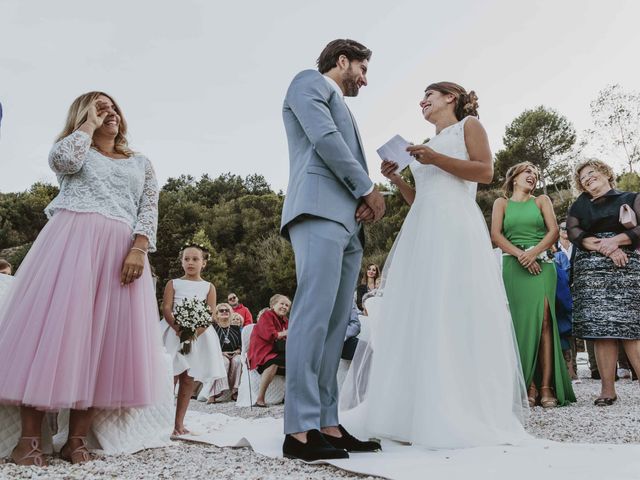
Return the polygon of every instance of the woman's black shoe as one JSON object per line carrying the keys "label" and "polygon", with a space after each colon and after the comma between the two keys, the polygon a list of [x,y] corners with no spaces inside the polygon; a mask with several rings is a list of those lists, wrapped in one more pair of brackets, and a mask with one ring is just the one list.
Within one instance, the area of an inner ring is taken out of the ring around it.
{"label": "woman's black shoe", "polygon": [[598,398],[594,401],[594,405],[599,406],[610,406],[614,404],[617,399],[617,395],[615,396],[610,398],[602,397]]}
{"label": "woman's black shoe", "polygon": [[342,425],[338,425],[338,429],[339,429],[343,437],[335,437],[325,434],[323,434],[325,438],[333,447],[345,450],[349,452],[373,452],[382,450],[380,443],[373,441],[361,441],[354,437],[346,431]]}
{"label": "woman's black shoe", "polygon": [[300,442],[291,435],[285,435],[285,439],[283,445],[283,457],[298,459],[309,462],[326,459],[344,459],[349,458],[347,451],[340,448],[335,448],[332,444],[327,441],[325,436],[319,431],[314,429],[307,432],[307,443]]}

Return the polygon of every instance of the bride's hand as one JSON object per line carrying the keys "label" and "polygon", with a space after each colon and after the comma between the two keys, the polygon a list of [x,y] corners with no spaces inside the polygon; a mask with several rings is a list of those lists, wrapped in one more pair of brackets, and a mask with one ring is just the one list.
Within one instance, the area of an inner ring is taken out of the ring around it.
{"label": "bride's hand", "polygon": [[438,156],[437,152],[425,145],[412,145],[406,149],[417,161],[423,164],[435,164],[437,160]]}
{"label": "bride's hand", "polygon": [[390,180],[394,184],[401,179],[400,173],[395,171],[398,169],[398,165],[396,162],[389,160],[383,160],[381,164],[381,172],[383,176]]}

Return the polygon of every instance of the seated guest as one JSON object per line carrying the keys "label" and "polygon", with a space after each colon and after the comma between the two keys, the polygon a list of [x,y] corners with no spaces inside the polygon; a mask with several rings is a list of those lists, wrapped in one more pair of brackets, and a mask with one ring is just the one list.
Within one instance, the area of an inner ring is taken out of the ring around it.
{"label": "seated guest", "polygon": [[257,323],[262,315],[266,312],[270,310],[270,308],[266,307],[262,309],[258,312],[258,314],[256,318],[256,323]]}
{"label": "seated guest", "polygon": [[566,221],[559,222],[559,234],[558,247],[566,256],[571,263],[573,254],[573,245],[569,239],[567,231]]}
{"label": "seated guest", "polygon": [[240,329],[242,329],[244,325],[244,319],[241,315],[237,313],[232,311],[231,315],[230,316],[230,324],[234,326],[236,326]]}
{"label": "seated guest", "polygon": [[228,303],[232,308],[234,312],[242,316],[243,320],[242,326],[245,326],[254,323],[252,315],[248,308],[239,302],[239,297],[234,293],[228,293]]}
{"label": "seated guest", "polygon": [[[2,308],[4,303],[8,297],[14,278],[13,276],[5,274],[0,274],[0,316],[1,318]],[[0,410],[0,416],[2,413]]]}
{"label": "seated guest", "polygon": [[3,259],[0,258],[0,274],[11,275],[12,275],[12,266],[7,260]]}
{"label": "seated guest", "polygon": [[382,277],[378,277],[375,282],[375,288],[369,291],[362,296],[361,303],[362,308],[360,311],[361,314],[368,316],[368,313],[366,307],[366,301],[370,298],[376,296],[381,285]]}
{"label": "seated guest", "polygon": [[368,264],[361,280],[361,284],[357,287],[356,294],[356,303],[359,310],[363,312],[363,307],[362,303],[364,295],[373,290],[377,288],[376,285],[376,281],[380,276],[380,270],[377,264]]}
{"label": "seated guest", "polygon": [[361,326],[359,318],[359,312],[355,300],[354,300],[345,337],[341,358],[347,360],[353,360],[354,355],[358,342],[357,336],[360,334]]}
{"label": "seated guest", "polygon": [[222,351],[225,368],[227,372],[227,382],[216,381],[212,386],[207,403],[212,403],[228,389],[230,390],[232,400],[236,400],[242,370],[241,351],[241,341],[240,326],[232,323],[231,318],[232,307],[226,303],[222,303],[217,305],[214,315],[214,320],[213,327],[219,338]]}
{"label": "seated guest", "polygon": [[266,407],[265,398],[266,391],[276,374],[284,375],[285,367],[285,343],[287,335],[288,321],[286,315],[291,307],[291,301],[284,295],[277,294],[270,298],[270,309],[261,315],[251,334],[248,355],[250,370],[256,369],[261,375],[261,379],[258,396],[255,405],[261,407]]}

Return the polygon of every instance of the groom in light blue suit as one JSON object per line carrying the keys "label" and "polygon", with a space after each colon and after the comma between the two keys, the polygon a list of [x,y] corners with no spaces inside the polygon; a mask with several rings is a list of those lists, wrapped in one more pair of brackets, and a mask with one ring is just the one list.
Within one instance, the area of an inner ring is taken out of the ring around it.
{"label": "groom in light blue suit", "polygon": [[359,441],[345,430],[338,422],[338,388],[336,376],[363,252],[364,240],[361,222],[378,221],[384,214],[384,200],[369,178],[364,152],[357,126],[343,98],[357,96],[360,88],[367,85],[367,72],[371,51],[357,41],[340,39],[327,44],[318,60],[318,70],[304,70],[294,78],[287,92],[283,108],[283,116],[288,142],[290,162],[290,177],[282,214],[281,232],[291,240],[296,262],[297,289],[290,318],[286,350],[285,441],[283,445],[283,455],[308,461],[331,458],[348,458],[348,451],[372,451],[380,448],[376,443]]}

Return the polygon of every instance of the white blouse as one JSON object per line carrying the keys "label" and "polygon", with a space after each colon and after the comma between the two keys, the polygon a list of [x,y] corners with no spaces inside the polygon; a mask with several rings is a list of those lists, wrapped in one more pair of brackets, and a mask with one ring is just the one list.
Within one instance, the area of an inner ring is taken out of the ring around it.
{"label": "white blouse", "polygon": [[51,218],[56,211],[62,209],[78,212],[92,212],[127,223],[133,229],[132,238],[137,234],[143,235],[149,239],[149,251],[155,251],[158,210],[159,189],[153,168],[150,162],[145,156],[137,154],[125,159],[112,159],[91,148],[91,138],[86,132],[76,131],[54,144],[49,156],[49,165],[56,174],[60,185],[60,192],[45,209],[46,217]]}

